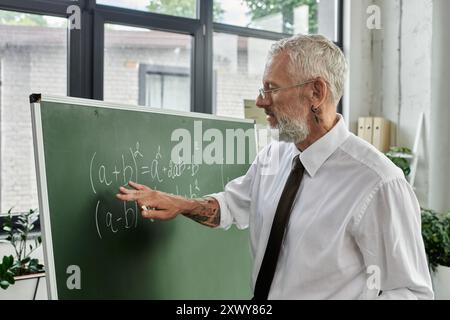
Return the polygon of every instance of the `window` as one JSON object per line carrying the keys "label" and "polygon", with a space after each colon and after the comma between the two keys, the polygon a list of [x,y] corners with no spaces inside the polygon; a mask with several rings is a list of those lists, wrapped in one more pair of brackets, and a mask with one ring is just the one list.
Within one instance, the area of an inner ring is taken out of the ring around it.
{"label": "window", "polygon": [[214,0],[214,21],[220,23],[287,34],[311,34],[320,33],[325,35],[331,39],[337,42],[337,16],[338,0],[302,0],[284,1],[262,0]]}
{"label": "window", "polygon": [[140,65],[139,74],[139,104],[152,107],[167,109],[172,109],[181,111],[185,111],[189,110],[190,87],[189,70],[188,68],[176,67],[172,67],[149,65]]}
{"label": "window", "polygon": [[1,134],[0,164],[1,172],[1,187],[0,200],[2,214],[13,208],[13,212],[20,212],[38,208],[37,187],[36,181],[29,101],[29,96],[32,92],[59,95],[67,95],[67,20],[63,18],[29,14],[7,11],[0,11],[0,102],[1,114],[0,118]]}
{"label": "window", "polygon": [[[154,107],[189,111],[191,103],[191,85],[190,76],[191,48],[192,36],[158,31],[141,28],[127,27],[117,25],[105,24],[104,98],[104,100],[135,105],[139,104]],[[172,72],[163,70],[174,70]]]}
{"label": "window", "polygon": [[195,18],[197,9],[196,6],[196,0],[97,0],[97,3],[110,6],[114,6],[137,10],[177,16],[192,18]]}
{"label": "window", "polygon": [[213,64],[216,82],[216,101],[215,110],[217,115],[244,118],[244,100],[255,100],[258,94],[258,90],[261,86],[264,69],[268,50],[273,41],[227,34],[223,33],[214,33],[213,42],[214,61]]}
{"label": "window", "polygon": [[213,49],[213,68],[215,84],[213,98],[214,112],[219,115],[237,117],[241,118],[245,116],[245,105],[248,109],[255,102],[261,83],[268,51],[272,43],[291,34],[307,34],[320,33],[340,44],[341,38],[338,18],[341,11],[340,1],[334,0],[303,0],[283,1],[261,0],[214,0],[214,18]]}
{"label": "window", "polygon": [[[244,118],[244,102],[248,107],[258,94],[268,47],[275,41],[294,33],[322,33],[342,46],[342,0],[292,0],[288,1],[258,0],[41,0],[0,1],[0,36],[0,133],[0,193],[1,213],[15,205],[15,212],[37,207],[37,202],[28,95],[33,92],[72,96],[110,101],[122,104],[139,104],[150,107],[211,113]],[[72,5],[78,5],[82,16],[82,31],[72,28],[68,29],[67,8]]]}

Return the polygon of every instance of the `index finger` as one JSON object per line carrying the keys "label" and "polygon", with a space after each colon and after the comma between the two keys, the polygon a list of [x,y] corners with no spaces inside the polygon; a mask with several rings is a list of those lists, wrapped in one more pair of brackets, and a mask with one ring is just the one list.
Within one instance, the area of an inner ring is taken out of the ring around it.
{"label": "index finger", "polygon": [[129,189],[126,188],[122,186],[118,188],[120,189],[119,190],[121,194],[128,194],[137,193],[141,192],[139,190]]}
{"label": "index finger", "polygon": [[116,194],[116,198],[122,201],[136,201],[138,197],[137,197],[136,193],[130,193],[126,194]]}
{"label": "index finger", "polygon": [[132,181],[130,181],[129,180],[128,185],[137,190],[143,190],[147,188],[146,186],[136,183]]}

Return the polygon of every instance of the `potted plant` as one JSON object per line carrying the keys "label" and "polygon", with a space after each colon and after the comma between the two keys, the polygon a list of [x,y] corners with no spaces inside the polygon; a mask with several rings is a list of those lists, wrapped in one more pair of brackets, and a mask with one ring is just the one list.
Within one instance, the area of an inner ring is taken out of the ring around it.
{"label": "potted plant", "polygon": [[410,161],[413,157],[412,152],[409,148],[401,147],[391,147],[389,151],[384,154],[396,165],[404,172],[405,177],[408,177],[411,172],[410,165]]}
{"label": "potted plant", "polygon": [[422,209],[422,234],[429,263],[436,299],[450,299],[450,217],[450,213],[443,215],[427,209]]}
{"label": "potted plant", "polygon": [[449,219],[449,215],[440,215],[434,211],[426,209],[422,209],[422,235],[424,242],[430,269],[432,272],[436,272],[438,266],[450,266],[450,248]]}
{"label": "potted plant", "polygon": [[38,259],[32,258],[32,254],[41,244],[41,237],[32,234],[35,224],[38,219],[38,214],[37,210],[32,210],[14,216],[9,209],[7,216],[3,218],[3,222],[1,228],[6,235],[6,240],[0,240],[1,243],[6,243],[11,245],[15,255],[4,256],[0,261],[0,300],[5,299],[31,299],[35,298],[38,286],[40,281],[45,275],[43,265],[39,263]]}

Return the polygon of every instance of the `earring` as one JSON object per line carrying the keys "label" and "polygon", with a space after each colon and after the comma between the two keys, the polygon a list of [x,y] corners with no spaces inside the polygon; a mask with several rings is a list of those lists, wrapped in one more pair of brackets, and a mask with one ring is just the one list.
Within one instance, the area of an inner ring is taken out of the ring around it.
{"label": "earring", "polygon": [[319,116],[317,115],[320,109],[319,107],[311,106],[311,111],[314,115],[315,120],[318,125],[320,121],[321,120],[317,117]]}

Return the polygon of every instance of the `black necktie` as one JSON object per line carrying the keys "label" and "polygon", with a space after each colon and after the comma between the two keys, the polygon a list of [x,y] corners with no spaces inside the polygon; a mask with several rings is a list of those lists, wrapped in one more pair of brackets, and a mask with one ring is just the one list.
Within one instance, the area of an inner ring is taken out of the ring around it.
{"label": "black necktie", "polygon": [[272,225],[265,253],[261,265],[256,282],[253,300],[267,300],[279,257],[280,250],[284,235],[291,213],[293,203],[303,177],[304,168],[298,156],[294,160],[295,162],[294,166],[289,176],[279,201]]}

